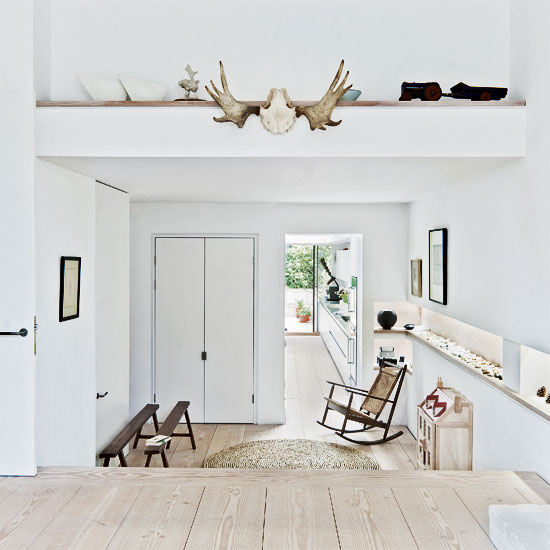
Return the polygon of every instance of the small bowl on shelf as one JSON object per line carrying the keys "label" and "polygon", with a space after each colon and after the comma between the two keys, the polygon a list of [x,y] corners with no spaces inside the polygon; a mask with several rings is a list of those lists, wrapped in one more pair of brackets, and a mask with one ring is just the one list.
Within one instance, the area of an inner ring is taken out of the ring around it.
{"label": "small bowl on shelf", "polygon": [[362,92],[359,90],[349,89],[351,90],[346,91],[343,96],[342,95],[341,101],[355,101],[358,99]]}

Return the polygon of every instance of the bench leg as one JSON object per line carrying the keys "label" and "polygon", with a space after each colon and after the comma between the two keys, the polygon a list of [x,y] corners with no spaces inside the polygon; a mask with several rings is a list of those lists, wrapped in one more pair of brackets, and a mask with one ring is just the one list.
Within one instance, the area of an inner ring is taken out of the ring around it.
{"label": "bench leg", "polygon": [[140,428],[138,432],[137,431],[134,441],[133,446],[134,450],[137,446],[138,442],[140,438],[142,429]]}
{"label": "bench leg", "polygon": [[152,454],[147,454],[146,463],[145,462],[145,467],[149,467],[150,465],[150,463],[152,458]]}
{"label": "bench leg", "polygon": [[121,451],[118,455],[121,467],[128,467],[128,465],[123,451]]}
{"label": "bench leg", "polygon": [[163,465],[165,468],[169,468],[169,464],[164,449],[160,449],[162,450],[160,452]]}
{"label": "bench leg", "polygon": [[194,450],[196,449],[196,446],[194,437],[190,420],[189,416],[188,411],[185,411],[185,417],[189,434],[190,436],[191,443]]}
{"label": "bench leg", "polygon": [[104,457],[103,467],[108,467],[110,462],[110,457],[106,457],[105,459]]}
{"label": "bench leg", "polygon": [[153,413],[153,421],[155,428],[155,433],[158,433],[159,429],[159,425],[156,413],[157,412]]}

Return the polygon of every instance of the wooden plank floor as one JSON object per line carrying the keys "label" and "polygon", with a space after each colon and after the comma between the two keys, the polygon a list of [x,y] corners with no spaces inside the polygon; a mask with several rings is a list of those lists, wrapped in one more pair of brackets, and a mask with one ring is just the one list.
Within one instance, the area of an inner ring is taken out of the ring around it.
{"label": "wooden plank floor", "polygon": [[550,502],[549,486],[535,474],[507,472],[344,471],[234,470],[136,468],[41,468],[36,478],[0,478],[0,549],[77,549],[169,549],[201,550],[220,549],[253,550],[333,550],[493,549],[487,533],[489,505],[493,503],[513,504]]}
{"label": "wooden plank floor", "polygon": [[[171,466],[189,468],[202,467],[205,458],[222,449],[239,443],[264,439],[289,438],[304,438],[324,441],[359,447],[377,460],[382,469],[399,470],[412,470],[416,468],[415,450],[416,446],[415,440],[406,427],[394,427],[404,431],[404,436],[384,445],[369,447],[355,445],[335,436],[331,431],[316,423],[322,416],[324,405],[324,397],[327,393],[328,387],[326,380],[340,380],[335,366],[321,338],[312,336],[291,336],[286,338],[285,393],[286,425],[193,424],[197,448],[194,452],[187,437],[174,439],[171,449],[166,452]],[[127,459],[129,466],[139,467],[145,464],[143,449],[146,441],[141,439],[136,450],[131,449]],[[151,467],[162,467],[160,456],[153,456]],[[329,416],[329,421],[341,422],[341,417],[332,412],[334,417]],[[380,430],[374,430],[366,437],[379,438]],[[144,432],[153,434],[152,424],[145,427]],[[118,466],[118,461],[114,459],[110,462],[113,467]],[[190,415],[192,421],[193,413],[191,404]],[[185,431],[183,424],[178,430]]]}
{"label": "wooden plank floor", "polygon": [[435,550],[481,550],[494,548],[488,536],[488,507],[492,504],[550,503],[550,486],[534,473],[510,472],[429,472],[414,470],[414,440],[409,432],[391,443],[366,449],[384,468],[378,471],[330,470],[229,470],[200,468],[206,456],[242,441],[287,437],[337,441],[333,434],[314,423],[321,413],[326,379],[336,379],[335,367],[319,339],[312,337],[288,337],[286,402],[287,424],[280,426],[220,425],[195,425],[197,451],[191,451],[188,439],[176,439],[168,453],[172,468],[143,468],[143,442],[128,457],[131,468],[43,468],[35,478],[0,478],[0,550],[90,549],[267,550]]}

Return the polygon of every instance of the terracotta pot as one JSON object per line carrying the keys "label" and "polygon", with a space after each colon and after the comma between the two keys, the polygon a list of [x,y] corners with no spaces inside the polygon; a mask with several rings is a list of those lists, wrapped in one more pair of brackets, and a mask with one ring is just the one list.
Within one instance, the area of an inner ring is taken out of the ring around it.
{"label": "terracotta pot", "polygon": [[299,312],[300,307],[299,309],[297,306],[296,311],[296,318],[299,318],[300,317]]}
{"label": "terracotta pot", "polygon": [[309,322],[310,318],[310,316],[308,315],[306,316],[299,316],[299,322],[301,323],[305,323]]}

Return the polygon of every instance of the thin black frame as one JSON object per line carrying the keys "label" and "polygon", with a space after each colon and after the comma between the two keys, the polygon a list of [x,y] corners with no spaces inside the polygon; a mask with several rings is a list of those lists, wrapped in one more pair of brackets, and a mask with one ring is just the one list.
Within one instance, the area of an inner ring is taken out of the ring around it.
{"label": "thin black frame", "polygon": [[[429,248],[429,300],[443,305],[447,305],[447,249],[448,237],[446,228],[438,228],[440,229],[429,230],[429,240],[428,244]],[[442,236],[443,256],[443,294],[442,301],[437,300],[432,298],[432,268],[431,233],[441,232]]]}
{"label": "thin black frame", "polygon": [[[81,257],[63,256],[62,255],[60,265],[60,288],[59,311],[59,322],[62,322],[77,318],[79,317],[80,311],[80,296],[81,274]],[[78,277],[77,300],[77,311],[75,315],[63,317],[64,290],[65,268],[66,261],[78,261]]]}

